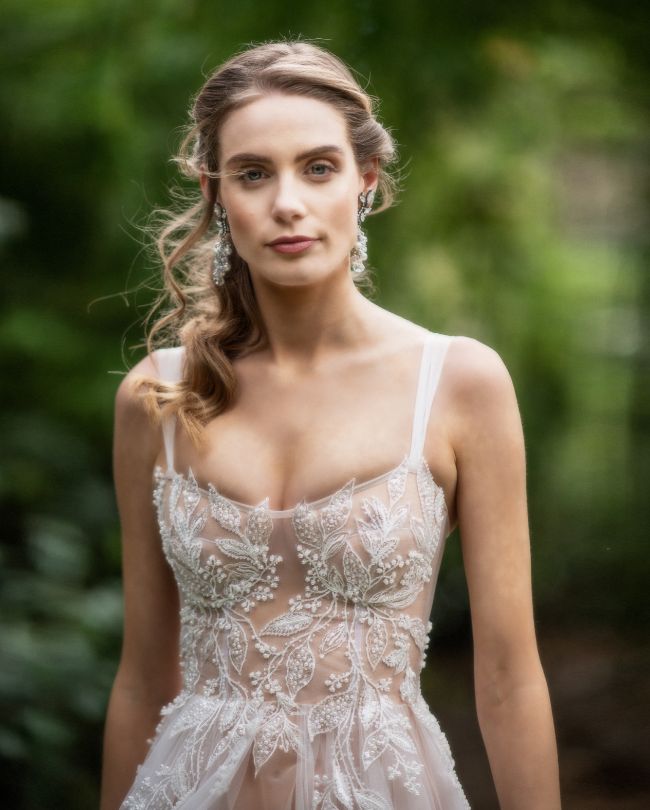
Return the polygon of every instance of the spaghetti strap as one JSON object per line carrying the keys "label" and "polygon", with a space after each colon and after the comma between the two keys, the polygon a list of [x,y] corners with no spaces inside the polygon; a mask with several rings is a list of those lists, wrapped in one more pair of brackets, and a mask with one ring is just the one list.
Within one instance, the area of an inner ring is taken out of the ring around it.
{"label": "spaghetti strap", "polygon": [[[182,377],[183,346],[157,349],[154,355],[155,362],[159,370],[159,379],[168,382],[178,382]],[[168,473],[174,471],[174,441],[176,421],[176,416],[172,414],[163,418],[162,429],[167,469]]]}
{"label": "spaghetti strap", "polygon": [[413,469],[418,462],[423,452],[430,412],[437,388],[442,368],[448,347],[453,339],[451,336],[430,332],[423,348],[413,419],[411,446],[409,456],[409,466]]}

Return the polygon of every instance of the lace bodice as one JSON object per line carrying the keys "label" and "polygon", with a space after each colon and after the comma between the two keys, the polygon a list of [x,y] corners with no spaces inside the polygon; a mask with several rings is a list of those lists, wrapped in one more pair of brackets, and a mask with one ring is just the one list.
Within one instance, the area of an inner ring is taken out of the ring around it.
{"label": "lace bodice", "polygon": [[[431,627],[429,616],[449,522],[443,489],[434,481],[423,454],[424,434],[445,355],[452,338],[428,332],[423,347],[414,410],[410,451],[396,467],[370,480],[357,483],[354,477],[327,497],[283,510],[268,509],[268,498],[254,506],[223,497],[212,483],[200,488],[191,469],[184,473],[174,470],[174,417],[164,423],[164,436],[167,468],[155,467],[154,499],[164,552],[176,578],[180,595],[182,691],[162,712],[195,729],[218,715],[220,739],[206,757],[238,757],[236,741],[246,739],[245,729],[255,724],[252,754],[256,776],[275,752],[299,751],[302,717],[310,740],[327,733],[334,734],[333,778],[323,777],[313,806],[384,808],[379,796],[364,787],[363,770],[389,754],[390,779],[400,780],[405,789],[417,795],[421,788],[422,763],[417,756],[407,708],[411,710],[437,734],[442,735],[420,692],[419,674],[424,664]],[[182,348],[157,351],[162,376],[167,380],[180,378]],[[363,730],[363,743],[354,757],[349,749],[354,729]],[[444,740],[449,770],[453,773],[453,761]],[[177,713],[190,700],[192,712]]]}

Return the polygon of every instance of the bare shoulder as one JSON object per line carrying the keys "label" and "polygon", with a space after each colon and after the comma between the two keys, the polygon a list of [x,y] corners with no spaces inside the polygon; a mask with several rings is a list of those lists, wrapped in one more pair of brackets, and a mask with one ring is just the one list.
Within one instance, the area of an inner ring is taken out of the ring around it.
{"label": "bare shoulder", "polygon": [[137,391],[139,383],[146,378],[150,378],[159,379],[160,374],[156,358],[156,351],[145,356],[128,371],[122,379],[118,387],[116,394],[116,403],[121,409],[136,410],[140,407],[138,404],[141,399]]}
{"label": "bare shoulder", "polygon": [[154,353],[147,355],[131,368],[121,381],[115,394],[114,447],[117,461],[126,457],[133,461],[141,460],[148,465],[157,455],[161,443],[160,426],[148,411],[141,394],[140,385],[145,378],[159,379],[160,373]]}
{"label": "bare shoulder", "polygon": [[506,433],[520,433],[521,423],[514,385],[511,375],[502,357],[495,349],[472,337],[455,336],[449,346],[445,375],[450,399],[453,403],[452,430],[455,448],[462,449],[463,445],[476,439],[477,434],[490,433],[494,436]]}
{"label": "bare shoulder", "polygon": [[471,398],[491,393],[496,394],[500,390],[506,389],[512,386],[512,379],[504,361],[498,352],[486,344],[474,338],[460,335],[453,337],[448,350],[449,356],[447,375],[456,392],[464,398]]}
{"label": "bare shoulder", "polygon": [[121,418],[130,422],[134,419],[142,425],[151,420],[146,411],[139,388],[141,382],[147,378],[159,379],[158,367],[154,355],[148,354],[129,370],[120,382],[115,395],[115,411],[116,419]]}

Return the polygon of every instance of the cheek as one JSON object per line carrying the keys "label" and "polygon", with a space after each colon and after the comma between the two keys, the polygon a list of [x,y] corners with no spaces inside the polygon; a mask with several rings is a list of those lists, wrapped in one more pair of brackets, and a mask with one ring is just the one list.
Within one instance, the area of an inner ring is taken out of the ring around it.
{"label": "cheek", "polygon": [[356,239],[357,228],[356,215],[356,209],[351,206],[348,197],[332,205],[330,209],[328,218],[335,232],[335,237],[346,242]]}
{"label": "cheek", "polygon": [[358,235],[358,227],[356,209],[348,213],[348,215],[345,221],[346,235],[346,240],[348,248],[351,249],[356,243]]}
{"label": "cheek", "polygon": [[234,242],[242,245],[253,239],[256,232],[256,224],[259,218],[252,212],[244,208],[239,208],[231,207],[228,217],[231,232],[231,236]]}

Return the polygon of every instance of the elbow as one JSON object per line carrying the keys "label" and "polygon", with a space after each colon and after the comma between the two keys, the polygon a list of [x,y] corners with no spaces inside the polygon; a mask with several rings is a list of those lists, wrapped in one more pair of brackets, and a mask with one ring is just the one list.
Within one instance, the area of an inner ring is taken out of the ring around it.
{"label": "elbow", "polygon": [[157,709],[173,700],[182,689],[182,678],[179,666],[175,666],[166,670],[164,676],[159,673],[154,676],[139,669],[134,669],[122,662],[116,674],[113,689],[130,702],[142,706],[149,706]]}
{"label": "elbow", "polygon": [[546,689],[546,681],[537,649],[524,654],[516,653],[487,662],[477,662],[475,669],[475,692],[476,704],[478,713],[492,712],[511,702],[514,696],[531,689],[537,689],[542,685]]}

